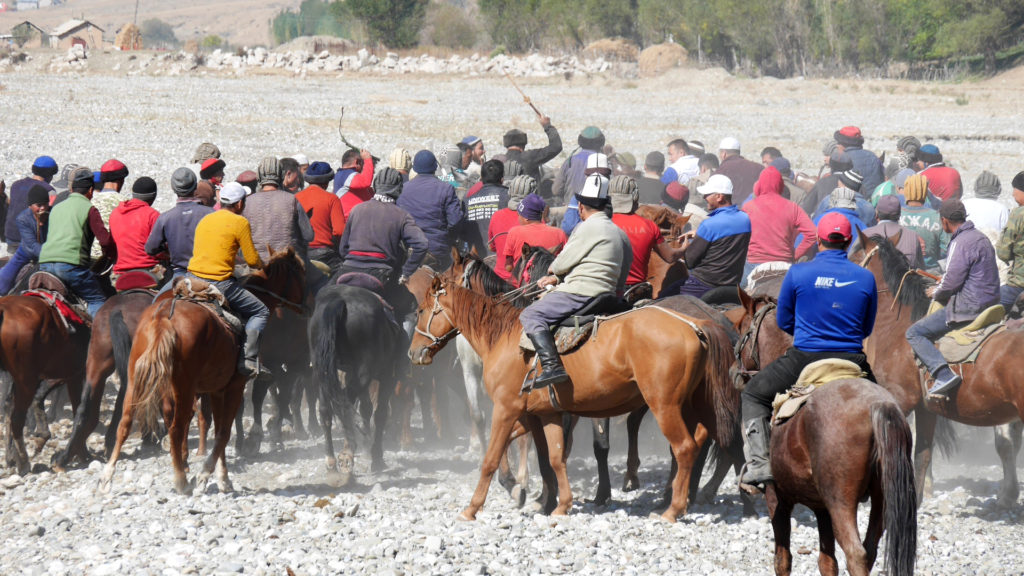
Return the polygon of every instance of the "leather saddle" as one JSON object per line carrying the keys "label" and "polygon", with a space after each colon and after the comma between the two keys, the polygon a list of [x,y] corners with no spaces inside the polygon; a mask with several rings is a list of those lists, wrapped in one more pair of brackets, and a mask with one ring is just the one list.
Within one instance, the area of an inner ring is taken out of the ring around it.
{"label": "leather saddle", "polygon": [[864,374],[856,363],[843,359],[829,358],[810,363],[801,372],[795,385],[784,393],[777,394],[772,404],[773,412],[772,425],[776,426],[784,422],[796,414],[801,407],[810,399],[812,393],[819,388],[839,379],[862,378]]}
{"label": "leather saddle", "polygon": [[[557,350],[559,354],[566,354],[580,347],[588,340],[594,329],[596,320],[601,317],[613,315],[628,311],[633,308],[617,296],[609,293],[596,297],[575,314],[567,318],[552,328],[555,332],[554,336]],[[525,350],[534,351],[534,346],[523,332],[520,339],[520,347]]]}
{"label": "leather saddle", "polygon": [[976,360],[982,346],[987,339],[1006,328],[1004,323],[1005,311],[1001,305],[994,305],[983,311],[967,326],[950,332],[936,342],[936,346],[950,364],[971,363]]}
{"label": "leather saddle", "polygon": [[91,328],[92,318],[88,311],[87,305],[67,289],[64,283],[56,276],[50,273],[36,271],[29,279],[27,289],[22,295],[40,298],[48,303],[57,313],[66,328],[70,333],[74,333],[76,325]]}

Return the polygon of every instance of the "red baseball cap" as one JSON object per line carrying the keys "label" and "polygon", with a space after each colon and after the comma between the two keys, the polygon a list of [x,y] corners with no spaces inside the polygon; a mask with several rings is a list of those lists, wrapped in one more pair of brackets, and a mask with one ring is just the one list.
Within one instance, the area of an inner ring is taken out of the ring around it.
{"label": "red baseball cap", "polygon": [[[818,239],[832,242],[841,241],[846,242],[851,240],[852,236],[852,229],[849,220],[844,216],[837,212],[831,212],[824,215],[817,226],[817,231]],[[834,234],[842,237],[842,240],[833,239]]]}

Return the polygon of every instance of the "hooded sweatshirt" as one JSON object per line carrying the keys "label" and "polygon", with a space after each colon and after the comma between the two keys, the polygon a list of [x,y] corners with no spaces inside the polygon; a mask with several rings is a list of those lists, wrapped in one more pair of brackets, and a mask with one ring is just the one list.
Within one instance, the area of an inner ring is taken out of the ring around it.
{"label": "hooded sweatshirt", "polygon": [[118,205],[112,212],[110,216],[110,232],[117,247],[118,258],[112,271],[117,274],[136,269],[147,269],[157,265],[157,259],[146,252],[145,245],[159,216],[159,212],[143,200],[133,198]]}
{"label": "hooded sweatshirt", "polygon": [[[782,197],[781,193],[785,186],[782,176],[776,168],[769,166],[763,170],[753,189],[753,200],[745,203],[742,209],[751,219],[751,234],[747,254],[747,262],[758,264],[777,261],[792,262],[800,258],[813,248],[816,236],[813,223],[806,213],[795,203]],[[796,238],[802,234],[804,239],[794,248]]]}

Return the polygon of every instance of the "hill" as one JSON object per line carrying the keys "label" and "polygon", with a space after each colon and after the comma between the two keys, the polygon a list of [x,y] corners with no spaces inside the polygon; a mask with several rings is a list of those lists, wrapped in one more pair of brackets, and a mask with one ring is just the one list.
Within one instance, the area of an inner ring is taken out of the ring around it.
{"label": "hill", "polygon": [[[171,25],[180,40],[200,39],[208,35],[218,35],[232,44],[240,46],[270,45],[270,20],[284,8],[297,9],[301,0],[219,0],[212,2],[201,0],[140,0],[138,4],[138,23],[151,19],[160,19]],[[85,18],[105,30],[105,39],[112,40],[117,30],[134,19],[135,3],[131,0],[67,0],[65,4],[17,12],[0,12],[0,33],[5,33],[18,23],[27,20],[47,31],[72,18]]]}

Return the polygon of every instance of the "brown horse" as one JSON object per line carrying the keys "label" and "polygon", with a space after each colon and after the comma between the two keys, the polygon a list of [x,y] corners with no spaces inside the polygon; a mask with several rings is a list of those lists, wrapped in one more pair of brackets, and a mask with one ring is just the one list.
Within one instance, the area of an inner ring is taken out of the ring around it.
{"label": "brown horse", "polygon": [[[770,457],[774,483],[768,483],[766,496],[775,538],[775,571],[778,576],[790,575],[792,557],[790,552],[791,512],[796,503],[809,507],[816,514],[820,541],[819,570],[822,575],[838,575],[835,546],[837,539],[846,557],[849,573],[853,576],[868,576],[876,558],[879,540],[884,530],[888,532],[886,563],[887,573],[893,576],[909,576],[913,574],[916,557],[916,500],[911,459],[912,438],[909,427],[895,398],[882,387],[863,379],[845,379],[831,382],[813,393],[804,407],[789,420],[774,427],[771,437]],[[857,523],[858,502],[869,497],[872,503],[864,541],[860,540]]]}
{"label": "brown horse", "polygon": [[[74,410],[78,407],[90,333],[88,326],[72,324],[70,328],[51,305],[40,297],[21,295],[13,295],[0,298],[0,368],[11,376],[13,398],[9,420],[9,428],[5,462],[9,466],[15,466],[19,474],[26,474],[30,468],[29,456],[25,447],[23,434],[27,412],[34,399],[41,380],[48,379],[65,381]],[[42,448],[46,440],[44,436],[37,442],[36,455]]]}
{"label": "brown horse", "polygon": [[[669,208],[662,206],[643,205],[637,208],[636,213],[655,222],[662,231],[665,240],[674,248],[680,247],[679,238],[690,218],[688,215],[681,215]],[[680,262],[667,263],[659,257],[652,257],[649,262],[649,266],[647,282],[651,284],[653,295],[659,295],[662,287],[670,285],[687,277],[688,273],[684,264]]]}
{"label": "brown horse", "polygon": [[[567,514],[573,497],[566,473],[562,413],[567,412],[589,417],[603,417],[627,413],[647,403],[670,445],[677,464],[671,503],[661,517],[672,522],[686,510],[689,474],[697,454],[713,428],[719,442],[729,446],[737,414],[728,408],[735,391],[726,376],[731,359],[727,337],[715,323],[691,320],[666,309],[649,306],[602,322],[597,334],[578,349],[562,357],[573,382],[524,394],[519,392],[531,369],[531,358],[519,350],[519,308],[493,301],[440,278],[435,279],[418,312],[417,332],[408,352],[415,363],[429,363],[432,355],[460,331],[484,360],[486,385],[494,404],[491,433],[477,488],[469,506],[459,516],[472,521],[484,503],[495,470],[516,421],[533,430],[537,424],[526,416],[538,416],[548,445],[537,444],[538,453],[546,452],[558,482],[558,504],[552,512],[557,515]],[[715,409],[697,413],[694,407],[697,396]],[[678,336],[665,343],[663,336],[667,332]],[[651,362],[651,352],[658,352],[658,362]]]}
{"label": "brown horse", "polygon": [[[141,410],[139,417],[145,429],[154,430],[161,410],[168,425],[176,491],[190,493],[192,488],[186,480],[185,461],[185,440],[193,414],[193,403],[197,394],[206,394],[210,400],[215,429],[215,444],[198,477],[201,484],[219,463],[218,485],[222,491],[231,490],[226,468],[225,451],[231,432],[231,424],[242,400],[246,378],[236,371],[236,362],[239,352],[238,338],[205,306],[165,294],[146,310],[139,323],[129,362],[128,388],[116,443],[100,484],[101,492],[109,489],[122,447],[129,434],[137,410]],[[290,249],[271,254],[266,267],[250,276],[246,284],[271,309],[288,302],[302,302],[305,289],[305,271],[301,259]]]}
{"label": "brown horse", "polygon": [[[863,265],[874,274],[879,288],[878,311],[873,333],[865,343],[865,349],[874,372],[882,384],[893,393],[904,412],[915,411],[916,440],[915,451],[915,472],[917,493],[920,500],[928,489],[927,479],[936,427],[936,415],[974,426],[995,426],[1012,422],[1024,417],[1024,388],[1019,382],[1017,352],[1024,349],[1024,330],[1005,330],[989,338],[982,347],[975,364],[960,364],[956,369],[962,371],[963,383],[948,402],[930,401],[923,393],[921,376],[905,334],[909,326],[926,312],[930,300],[925,294],[924,279],[910,273],[906,260],[888,239],[877,237],[869,239],[861,237]],[[1004,467],[1004,478],[998,493],[998,502],[1003,506],[1013,506],[1019,494],[1013,445],[997,444]]]}

